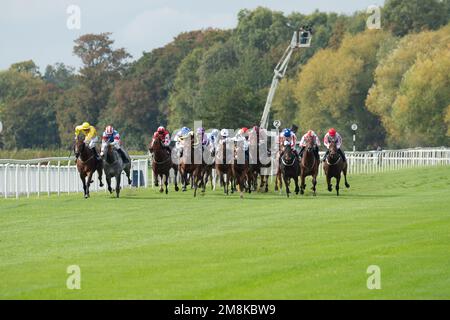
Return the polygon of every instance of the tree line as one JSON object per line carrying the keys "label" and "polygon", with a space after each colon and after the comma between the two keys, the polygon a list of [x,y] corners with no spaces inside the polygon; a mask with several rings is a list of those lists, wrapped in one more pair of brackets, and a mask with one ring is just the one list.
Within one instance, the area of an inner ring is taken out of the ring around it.
{"label": "tree line", "polygon": [[86,34],[75,40],[73,50],[83,64],[78,70],[62,63],[47,66],[43,74],[32,60],[19,62],[0,72],[0,120],[3,124],[3,131],[0,135],[0,147],[7,149],[38,148],[70,148],[75,125],[87,120],[99,128],[111,123],[119,129],[128,148],[143,149],[158,126],[164,125],[173,130],[185,125],[192,126],[194,120],[202,120],[205,127],[235,128],[257,124],[260,119],[275,65],[289,42],[294,30],[305,24],[313,26],[314,33],[312,47],[296,52],[276,95],[270,119],[280,119],[284,127],[296,122],[302,131],[313,129],[323,136],[328,127],[336,127],[348,141],[351,136],[351,123],[358,123],[358,149],[371,149],[379,145],[385,147],[448,146],[450,139],[450,0],[387,0],[382,10],[382,30],[366,30],[367,12],[356,12],[352,15],[318,12],[307,15],[295,12],[288,15],[261,7],[254,10],[240,10],[236,28],[228,30],[210,29],[182,33],[166,46],[145,53],[135,61],[124,48],[115,48],[112,33]]}

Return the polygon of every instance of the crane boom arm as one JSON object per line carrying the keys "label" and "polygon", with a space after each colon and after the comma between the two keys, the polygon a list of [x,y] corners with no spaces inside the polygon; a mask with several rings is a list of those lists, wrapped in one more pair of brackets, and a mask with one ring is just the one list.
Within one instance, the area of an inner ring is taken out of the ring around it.
{"label": "crane boom arm", "polygon": [[290,44],[284,53],[282,57],[277,65],[274,70],[274,74],[269,92],[267,97],[266,102],[260,124],[260,128],[267,129],[268,125],[269,114],[272,104],[274,96],[279,84],[280,80],[284,77],[290,60],[293,52],[296,48],[303,47],[309,47],[311,42],[311,31],[309,30],[301,33],[296,31],[294,34]]}

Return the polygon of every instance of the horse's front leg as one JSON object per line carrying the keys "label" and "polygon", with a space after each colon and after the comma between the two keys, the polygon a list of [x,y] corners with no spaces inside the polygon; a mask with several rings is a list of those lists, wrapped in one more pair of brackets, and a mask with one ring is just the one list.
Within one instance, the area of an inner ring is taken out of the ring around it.
{"label": "horse's front leg", "polygon": [[178,181],[178,170],[175,170],[174,168],[174,177],[175,191],[178,192],[179,190],[178,183],[177,179]]}
{"label": "horse's front leg", "polygon": [[343,172],[345,183],[346,188],[350,188],[350,186],[347,180],[347,164],[345,164],[343,171]]}
{"label": "horse's front leg", "polygon": [[113,192],[111,185],[111,177],[108,175],[106,175],[106,180],[108,188],[109,193],[112,194],[112,190]]}
{"label": "horse's front leg", "polygon": [[328,190],[330,192],[332,192],[331,176],[326,175],[328,176],[326,178]]}
{"label": "horse's front leg", "polygon": [[121,173],[120,173],[115,177],[116,181],[116,187],[115,189],[116,193],[116,197],[119,198],[121,187]]}
{"label": "horse's front leg", "polygon": [[340,187],[339,186],[341,177],[340,173],[336,178],[336,188],[337,196],[339,196],[339,189]]}
{"label": "horse's front leg", "polygon": [[163,181],[164,177],[164,174],[159,174],[158,179],[158,180],[161,179],[160,187],[159,192],[162,193],[164,192],[163,186],[164,180]]}
{"label": "horse's front leg", "polygon": [[293,179],[294,179],[295,187],[295,192],[297,196],[299,193],[299,188],[300,190],[298,180],[298,176],[294,176]]}
{"label": "horse's front leg", "polygon": [[289,178],[288,178],[285,176],[283,177],[285,186],[286,192],[287,197],[289,198],[290,191],[289,186],[289,182],[290,184]]}
{"label": "horse's front leg", "polygon": [[88,199],[87,192],[86,177],[86,175],[84,174],[80,174],[80,178],[82,182],[84,194],[84,198]]}
{"label": "horse's front leg", "polygon": [[304,195],[304,191],[306,186],[305,181],[306,178],[302,173],[301,177],[300,190],[300,194],[303,195]]}
{"label": "horse's front leg", "polygon": [[164,182],[165,186],[165,192],[167,196],[168,193],[168,186],[169,174],[166,174],[165,177],[165,184]]}
{"label": "horse's front leg", "polygon": [[316,196],[316,190],[317,180],[317,176],[315,175],[313,175],[312,180],[312,185],[313,195]]}
{"label": "horse's front leg", "polygon": [[100,183],[99,186],[102,187],[104,186],[102,179],[103,171],[102,167],[98,168],[97,170],[99,182]]}
{"label": "horse's front leg", "polygon": [[[86,185],[87,185],[86,191],[87,197],[90,197],[90,186],[93,180],[93,173],[95,173],[91,171],[88,175],[87,177],[87,181],[88,181]],[[85,196],[86,198],[86,195]]]}

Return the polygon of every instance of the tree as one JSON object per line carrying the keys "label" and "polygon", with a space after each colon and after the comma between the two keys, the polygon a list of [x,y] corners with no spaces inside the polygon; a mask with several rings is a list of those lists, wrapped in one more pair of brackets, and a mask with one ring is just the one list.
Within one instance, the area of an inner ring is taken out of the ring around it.
{"label": "tree", "polygon": [[59,138],[56,127],[54,104],[56,97],[56,92],[52,87],[47,85],[39,78],[35,74],[32,68],[27,71],[23,69],[11,68],[10,70],[0,73],[0,118],[4,126],[2,134],[4,147],[10,149],[14,148],[49,147],[59,145]]}
{"label": "tree", "polygon": [[359,134],[359,143],[364,148],[371,148],[376,144],[382,143],[384,139],[384,131],[377,116],[365,108],[365,101],[367,93],[373,82],[373,72],[377,64],[377,53],[380,47],[390,36],[380,31],[367,31],[353,36],[347,35],[337,51],[329,49],[318,52],[308,63],[299,74],[297,84],[294,89],[299,106],[297,121],[304,130],[313,129],[323,135],[329,127],[334,127],[343,134],[345,140],[349,141],[352,134],[350,126],[355,121],[359,126],[366,129]]}
{"label": "tree", "polygon": [[86,114],[88,114],[88,110],[93,110],[89,103],[92,103],[92,93],[88,88],[80,84],[63,92],[57,100],[55,105],[57,126],[62,147],[69,147],[73,142],[75,127],[85,121],[95,124],[94,119],[86,118]]}
{"label": "tree", "polygon": [[74,68],[70,66],[66,66],[65,64],[61,63],[56,63],[54,66],[50,65],[47,66],[43,78],[46,82],[54,85],[60,89],[65,90],[69,89],[77,84],[77,79],[74,73]]}
{"label": "tree", "polygon": [[33,60],[29,60],[27,61],[19,62],[11,65],[9,69],[9,70],[18,72],[27,73],[31,75],[36,77],[40,77],[40,73],[39,68],[34,62]]}
{"label": "tree", "polygon": [[390,30],[394,35],[403,36],[409,33],[416,33],[427,29],[430,30],[435,30],[449,22],[450,17],[448,8],[445,2],[438,0],[410,0],[406,1],[402,0],[387,0],[383,10],[383,17],[388,30]]}
{"label": "tree", "polygon": [[450,144],[450,136],[448,135],[449,123],[445,121],[446,114],[450,101],[450,51],[447,49],[442,49],[429,56],[420,56],[413,66],[405,75],[400,87],[399,94],[393,106],[392,116],[396,119],[398,130],[402,133],[401,136],[396,136],[395,140],[406,146],[446,146]]}
{"label": "tree", "polygon": [[122,139],[126,143],[127,147],[132,147],[136,149],[142,149],[148,145],[152,132],[156,131],[157,122],[155,120],[159,116],[158,101],[152,100],[148,90],[144,82],[138,79],[128,79],[117,82],[114,90],[110,98],[108,105],[102,113],[99,125],[101,127],[108,125],[112,125],[120,131]]}
{"label": "tree", "polygon": [[92,108],[88,110],[88,116],[92,122],[96,123],[101,110],[106,106],[109,96],[113,88],[114,82],[120,79],[124,74],[127,68],[127,59],[131,57],[124,48],[112,49],[114,42],[110,37],[111,33],[102,33],[100,34],[87,34],[82,36],[75,40],[75,45],[73,49],[74,54],[78,56],[82,61],[83,65],[79,72],[81,79],[86,87],[91,91],[92,102],[88,105]]}
{"label": "tree", "polygon": [[424,32],[417,34],[409,35],[400,40],[396,49],[389,54],[384,54],[375,71],[375,78],[374,83],[369,92],[366,103],[368,109],[379,116],[387,133],[387,141],[390,146],[395,147],[403,147],[411,144],[407,140],[403,139],[403,130],[399,125],[399,121],[398,117],[394,116],[394,105],[400,93],[400,89],[405,78],[409,71],[415,64],[418,58],[422,56],[428,57],[434,56],[434,52],[440,52],[447,49],[450,42],[450,26],[447,26],[437,31]]}

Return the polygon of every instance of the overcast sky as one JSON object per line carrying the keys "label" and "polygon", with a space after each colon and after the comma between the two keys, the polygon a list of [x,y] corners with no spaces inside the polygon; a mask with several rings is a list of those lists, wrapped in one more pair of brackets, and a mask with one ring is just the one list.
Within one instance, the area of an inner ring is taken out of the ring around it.
{"label": "overcast sky", "polygon": [[[15,62],[32,59],[43,69],[46,65],[61,62],[77,67],[81,64],[79,59],[72,54],[73,40],[85,33],[113,32],[116,47],[124,47],[132,54],[134,59],[139,58],[143,52],[162,46],[170,41],[181,32],[211,27],[222,28],[234,28],[237,23],[237,13],[244,8],[252,9],[258,6],[263,6],[289,13],[295,11],[309,14],[316,9],[328,12],[351,13],[357,10],[364,10],[371,4],[382,5],[385,0],[223,0],[219,1],[207,0],[132,0],[125,1],[110,0],[0,0],[0,69],[5,69]],[[81,11],[81,30],[71,30],[67,28],[68,15],[67,10],[70,5],[77,5]]]}

